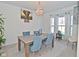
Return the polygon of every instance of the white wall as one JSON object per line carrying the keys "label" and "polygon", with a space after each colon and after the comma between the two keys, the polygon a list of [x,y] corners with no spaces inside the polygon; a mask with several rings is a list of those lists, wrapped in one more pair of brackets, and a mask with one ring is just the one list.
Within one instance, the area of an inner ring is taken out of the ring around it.
{"label": "white wall", "polygon": [[[79,57],[79,10],[78,10],[78,43],[77,43],[77,57]],[[79,2],[78,3],[79,4]],[[78,5],[79,6],[79,5]],[[78,8],[79,9],[79,8]]]}
{"label": "white wall", "polygon": [[78,29],[78,38],[77,49],[77,57],[79,57],[79,0],[77,3],[78,7],[77,8],[77,14],[78,26],[77,31]]}
{"label": "white wall", "polygon": [[[66,18],[66,31],[67,34],[66,37],[71,33],[68,33],[67,32],[69,32],[71,30],[68,28],[70,24],[70,18],[69,18],[72,14],[73,16],[73,7],[77,5],[75,5],[73,6],[61,9],[54,11],[50,11],[50,12],[45,14],[44,17],[43,24],[44,22],[44,31],[48,33],[48,31],[49,33],[51,29],[50,24],[50,14],[53,18],[54,16],[55,22],[55,29],[54,29],[56,34],[57,30],[58,32],[57,27],[57,23],[58,19],[56,19],[60,16],[63,16],[63,14]],[[66,11],[67,14],[65,14]],[[57,14],[58,14],[58,15],[57,16]]]}
{"label": "white wall", "polygon": [[0,13],[1,13],[6,17],[5,22],[5,31],[6,41],[6,45],[16,43],[17,41],[17,36],[22,34],[23,31],[30,31],[32,35],[33,33],[33,31],[38,30],[40,28],[42,28],[43,32],[47,32],[46,33],[50,32],[51,28],[50,30],[50,16],[49,15],[55,16],[57,14],[61,14],[61,16],[64,12],[68,11],[71,11],[73,7],[74,6],[66,8],[55,11],[52,11],[48,13],[44,14],[44,16],[40,16],[40,17],[35,15],[35,11],[31,10],[33,11],[31,11],[33,16],[33,20],[32,20],[28,23],[24,23],[22,19],[21,21],[20,14],[21,8],[19,7],[14,6],[6,4],[0,3]]}
{"label": "white wall", "polygon": [[[77,49],[77,57],[79,57],[79,23],[78,25],[78,38]],[[78,19],[79,21],[79,16]]]}
{"label": "white wall", "polygon": [[[76,5],[66,8],[61,9],[54,11],[50,11],[49,13],[45,13],[45,15],[44,19],[46,24],[45,23],[46,26],[45,27],[48,25],[49,26],[51,24],[47,21],[51,20],[49,19],[51,14],[53,18],[54,17],[58,14],[62,16],[62,14],[63,16],[65,12],[67,12],[71,11],[72,14],[73,12],[73,7]],[[50,28],[48,27],[47,28],[46,30]],[[49,31],[50,31],[50,30],[49,29]]]}
{"label": "white wall", "polygon": [[[33,16],[33,20],[31,20],[29,23],[24,23],[23,20],[20,18],[20,11],[21,11],[21,8],[20,7],[12,6],[13,5],[3,4],[3,3],[0,3],[0,14],[3,14],[4,17],[5,17],[6,19],[3,20],[5,21],[5,36],[6,36],[6,45],[13,44],[13,43],[16,43],[18,38],[17,37],[18,35],[21,35],[23,31],[30,31],[32,35],[33,34],[33,31],[38,30],[40,27],[44,26],[40,22],[42,22],[42,17],[39,18],[36,16],[34,11],[33,12],[31,11]],[[40,20],[41,19],[41,20]],[[40,24],[41,24],[41,25]],[[42,26],[41,26],[42,25]]]}
{"label": "white wall", "polygon": [[[56,18],[57,16],[56,14],[63,15],[66,17],[66,34],[65,37],[67,40],[70,34],[69,32],[70,32],[70,28],[67,27],[70,27],[69,25],[70,25],[70,17],[71,15],[74,15],[77,19],[76,19],[74,17],[73,22],[77,22],[78,19],[78,24],[76,23],[73,24],[73,30],[72,30],[72,38],[78,40],[78,42],[77,42],[77,50],[76,49],[77,57],[79,57],[79,7],[76,9],[77,11],[74,11],[74,7],[77,6],[77,5],[71,6],[72,7],[64,8],[64,9],[61,9],[56,11],[52,11],[52,12],[46,13],[44,17],[43,23],[44,23],[44,27],[45,29],[44,30],[45,32],[50,32],[50,15],[52,15],[52,17],[55,17],[55,22],[57,20]],[[67,15],[64,15],[64,12],[70,12],[70,14]],[[56,29],[55,29],[55,33],[57,31],[57,26],[55,25],[55,27]],[[79,2],[78,3],[79,4]],[[77,14],[75,15],[75,14]],[[79,6],[79,5],[78,5]],[[77,17],[78,16],[78,17]],[[57,23],[57,22],[56,22]]]}

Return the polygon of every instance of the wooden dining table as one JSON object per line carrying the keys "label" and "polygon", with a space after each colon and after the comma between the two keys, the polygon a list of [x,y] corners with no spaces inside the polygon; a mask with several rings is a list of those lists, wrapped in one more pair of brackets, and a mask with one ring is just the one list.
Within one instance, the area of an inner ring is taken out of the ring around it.
{"label": "wooden dining table", "polygon": [[[21,42],[23,42],[24,46],[24,51],[25,57],[29,57],[30,53],[29,52],[29,46],[33,41],[33,39],[34,35],[29,35],[31,36],[26,37],[28,36],[18,36],[18,50],[21,51]],[[47,33],[43,33],[40,35],[42,39],[43,41],[46,37],[47,39]],[[52,48],[54,46],[52,43]],[[53,44],[53,41],[52,42]]]}

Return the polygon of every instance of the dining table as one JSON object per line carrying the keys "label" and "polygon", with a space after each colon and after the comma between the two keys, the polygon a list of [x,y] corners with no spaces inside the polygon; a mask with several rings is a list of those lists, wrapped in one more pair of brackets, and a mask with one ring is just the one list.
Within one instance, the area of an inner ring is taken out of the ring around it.
{"label": "dining table", "polygon": [[[29,35],[31,36],[18,36],[18,51],[21,51],[21,41],[24,45],[24,53],[25,57],[29,57],[30,55],[29,49],[30,45],[33,41],[33,39],[34,35]],[[44,40],[47,38],[47,33],[43,33],[40,35],[43,41]],[[54,47],[54,43],[52,39],[52,47]]]}

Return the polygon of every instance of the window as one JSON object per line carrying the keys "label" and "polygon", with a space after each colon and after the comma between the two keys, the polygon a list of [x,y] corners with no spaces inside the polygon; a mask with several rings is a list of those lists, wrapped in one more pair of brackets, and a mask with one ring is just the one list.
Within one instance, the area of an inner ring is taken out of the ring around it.
{"label": "window", "polygon": [[63,26],[59,26],[58,29],[59,30],[64,34],[65,34],[65,27]]}
{"label": "window", "polygon": [[58,25],[65,25],[65,17],[59,17],[59,20]]}
{"label": "window", "polygon": [[51,32],[54,33],[54,18],[49,19],[51,20]]}
{"label": "window", "polygon": [[59,17],[58,20],[58,30],[62,32],[62,34],[65,34],[65,17]]}
{"label": "window", "polygon": [[54,33],[54,26],[51,27],[51,32]]}
{"label": "window", "polygon": [[71,25],[73,25],[73,14],[71,17]]}
{"label": "window", "polygon": [[71,25],[70,23],[71,27],[71,32],[70,33],[72,37],[72,31],[73,27],[72,29],[73,25],[73,14],[71,17]]}
{"label": "window", "polygon": [[51,25],[54,25],[54,18],[51,18]]}

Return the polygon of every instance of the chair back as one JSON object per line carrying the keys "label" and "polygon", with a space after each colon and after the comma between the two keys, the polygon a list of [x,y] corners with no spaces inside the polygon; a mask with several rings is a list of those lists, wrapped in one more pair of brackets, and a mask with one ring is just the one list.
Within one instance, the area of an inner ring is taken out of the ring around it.
{"label": "chair back", "polygon": [[27,32],[23,32],[23,36],[30,36],[30,32],[29,31]]}
{"label": "chair back", "polygon": [[37,36],[41,35],[40,34],[39,31],[34,31],[34,35]]}
{"label": "chair back", "polygon": [[46,42],[44,43],[47,44],[51,44],[54,39],[54,37],[53,33],[48,33]]}
{"label": "chair back", "polygon": [[41,36],[42,32],[42,29],[39,29],[39,33]]}
{"label": "chair back", "polygon": [[40,36],[34,36],[33,41],[33,47],[32,45],[31,50],[32,52],[40,50],[40,49],[42,45],[42,40]]}

